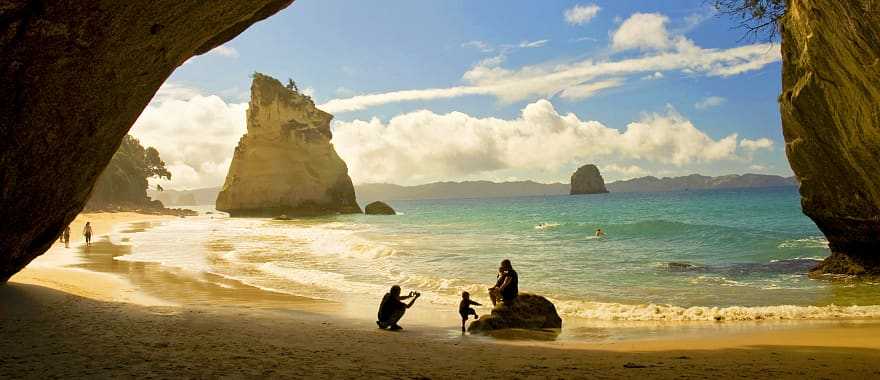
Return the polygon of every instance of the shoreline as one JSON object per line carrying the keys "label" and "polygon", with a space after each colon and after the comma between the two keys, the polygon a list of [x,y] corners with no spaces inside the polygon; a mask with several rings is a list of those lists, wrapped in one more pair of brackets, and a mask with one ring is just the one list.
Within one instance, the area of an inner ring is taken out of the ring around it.
{"label": "shoreline", "polygon": [[[369,318],[352,318],[370,310],[351,310],[345,303],[327,302],[284,294],[273,296],[267,291],[229,280],[225,286],[212,285],[220,279],[204,281],[158,268],[159,264],[116,261],[112,258],[123,245],[113,245],[106,237],[110,232],[124,228],[149,228],[150,224],[173,217],[122,213],[106,214],[83,214],[83,218],[92,218],[96,237],[86,259],[73,257],[78,248],[66,248],[58,243],[12,279],[9,285],[0,288],[0,312],[22,316],[6,320],[25,324],[14,328],[0,321],[2,331],[52,335],[52,325],[44,326],[29,320],[42,313],[56,314],[81,330],[86,326],[114,324],[100,315],[106,311],[115,318],[144,319],[146,324],[174,330],[172,323],[182,315],[203,317],[221,341],[242,334],[259,346],[279,335],[293,335],[298,340],[320,340],[325,352],[348,352],[352,355],[366,355],[370,368],[375,370],[384,350],[396,350],[398,346],[423,347],[431,357],[423,360],[455,362],[470,355],[461,349],[478,351],[479,365],[464,362],[465,378],[495,368],[495,376],[542,376],[547,369],[555,376],[584,376],[604,365],[533,364],[538,362],[589,357],[617,364],[605,370],[620,376],[644,376],[645,370],[660,378],[685,373],[697,376],[708,376],[720,366],[732,375],[739,374],[737,367],[747,361],[754,370],[778,366],[780,375],[796,376],[800,366],[829,374],[841,374],[843,361],[863,374],[874,374],[872,365],[880,356],[880,322],[864,321],[725,322],[721,324],[699,323],[658,324],[627,339],[602,341],[603,328],[586,331],[595,341],[561,339],[548,341],[503,339],[458,334],[453,330],[429,323],[421,323],[420,313],[431,313],[430,308],[414,308],[402,334],[378,331]],[[414,369],[386,368],[382,375],[431,374],[435,377],[453,377],[457,370],[407,372]],[[357,377],[359,373],[333,361],[326,369],[326,375]],[[509,372],[493,363],[496,358],[488,352],[526,367],[525,372]],[[155,330],[136,328],[132,331],[111,329],[110,334],[132,334],[131,339],[142,340],[155,334]],[[198,337],[179,336],[167,343],[191,348],[200,344]],[[352,340],[376,353],[350,353]],[[186,361],[187,366],[195,364],[185,359],[171,357],[172,362]],[[70,374],[69,369],[59,368],[57,374]],[[670,364],[671,357],[689,357]],[[21,304],[30,302],[32,306],[17,310]],[[110,262],[119,266],[97,268]],[[70,342],[93,339],[81,336]],[[206,375],[204,367],[193,374]],[[124,344],[130,337],[125,335],[118,344]],[[255,331],[252,323],[265,330]],[[6,363],[4,355],[0,355],[0,363]],[[836,359],[823,362],[822,357]]]}
{"label": "shoreline", "polygon": [[[13,278],[12,282],[42,286],[101,301],[132,303],[143,306],[184,306],[257,308],[271,310],[292,310],[322,314],[348,320],[370,320],[376,306],[358,297],[329,300],[296,295],[289,292],[258,287],[213,273],[193,272],[165,266],[160,263],[120,260],[114,258],[132,254],[132,246],[125,244],[130,237],[121,237],[121,243],[111,242],[110,235],[119,233],[128,234],[142,232],[166,221],[177,219],[172,215],[143,214],[132,212],[96,212],[80,214],[71,224],[72,232],[81,230],[85,220],[91,220],[95,234],[91,247],[86,248],[81,237],[74,241],[82,244],[66,248],[59,242]],[[702,320],[636,320],[606,321],[567,317],[562,332],[548,341],[554,344],[576,347],[608,347],[633,343],[665,344],[667,340],[686,340],[705,343],[708,337],[723,345],[722,338],[752,336],[759,340],[761,335],[789,331],[827,329],[831,326],[880,325],[880,320],[866,318],[824,319],[735,320],[715,322]],[[458,319],[443,306],[425,300],[407,314],[407,323],[443,335],[458,331]],[[504,343],[548,344],[547,336],[540,334],[517,333],[509,340],[503,334],[493,341]]]}

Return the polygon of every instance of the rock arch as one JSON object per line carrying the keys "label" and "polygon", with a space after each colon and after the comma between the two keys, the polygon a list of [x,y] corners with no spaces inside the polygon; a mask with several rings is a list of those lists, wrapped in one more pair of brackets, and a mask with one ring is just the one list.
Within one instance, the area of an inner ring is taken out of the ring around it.
{"label": "rock arch", "polygon": [[[111,2],[92,0],[10,0],[0,7],[0,170],[0,282],[4,282],[50,246],[61,229],[80,212],[95,181],[123,137],[159,87],[175,68],[192,56],[206,52],[241,33],[244,29],[290,5],[293,0],[223,0],[191,2],[172,0],[135,0]],[[880,94],[880,2],[873,0],[788,0],[789,14],[783,22],[783,90],[780,101],[787,156],[801,181],[802,207],[829,239],[834,256],[822,270],[839,271],[862,268],[866,272],[880,273]]]}
{"label": "rock arch", "polygon": [[293,0],[225,0],[203,1],[155,0],[103,1],[93,0],[11,0],[0,6],[0,155],[0,284],[49,248],[61,229],[81,211],[98,176],[108,162],[126,133],[161,85],[174,70],[192,56],[204,53],[238,35],[248,27],[290,5]]}

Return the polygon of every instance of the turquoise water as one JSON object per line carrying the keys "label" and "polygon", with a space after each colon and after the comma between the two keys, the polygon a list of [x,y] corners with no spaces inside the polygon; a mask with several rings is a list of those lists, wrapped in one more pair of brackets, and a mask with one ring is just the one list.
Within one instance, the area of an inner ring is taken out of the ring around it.
{"label": "turquoise water", "polygon": [[[224,218],[216,215],[172,221],[130,238],[135,251],[121,260],[158,262],[168,266],[213,273],[266,289],[318,298],[337,299],[341,297],[378,298],[392,283],[424,292],[426,301],[441,307],[455,304],[461,291],[467,290],[485,302],[485,289],[494,282],[499,261],[508,257],[520,275],[520,290],[550,296],[565,317],[589,320],[715,320],[864,318],[880,315],[880,292],[874,283],[809,278],[805,273],[829,253],[825,239],[811,221],[801,213],[796,188],[696,191],[640,194],[626,193],[597,195],[389,202],[400,214],[395,216],[352,215],[284,221]],[[593,235],[598,227],[607,233],[602,239]]]}

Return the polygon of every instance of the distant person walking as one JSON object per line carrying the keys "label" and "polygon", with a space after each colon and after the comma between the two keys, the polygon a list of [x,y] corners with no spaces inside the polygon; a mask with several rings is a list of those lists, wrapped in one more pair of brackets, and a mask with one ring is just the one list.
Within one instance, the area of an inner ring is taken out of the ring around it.
{"label": "distant person walking", "polygon": [[83,229],[83,235],[86,241],[86,245],[90,247],[93,231],[90,222],[86,222],[86,223]]}
{"label": "distant person walking", "polygon": [[64,243],[66,248],[69,248],[70,236],[71,230],[69,225],[67,226],[66,226],[62,234],[62,239]]}
{"label": "distant person walking", "polygon": [[506,259],[501,262],[501,264],[497,280],[495,286],[489,289],[490,298],[494,307],[500,300],[507,304],[514,302],[518,295],[518,274],[512,267],[510,260]]}
{"label": "distant person walking", "polygon": [[[377,315],[377,325],[382,329],[388,329],[395,331],[403,329],[397,323],[403,316],[408,308],[412,307],[416,300],[420,297],[420,293],[416,292],[411,292],[406,296],[400,296],[401,288],[397,285],[393,285],[389,292],[385,294],[381,302]],[[412,298],[408,304],[401,302],[403,300]]]}

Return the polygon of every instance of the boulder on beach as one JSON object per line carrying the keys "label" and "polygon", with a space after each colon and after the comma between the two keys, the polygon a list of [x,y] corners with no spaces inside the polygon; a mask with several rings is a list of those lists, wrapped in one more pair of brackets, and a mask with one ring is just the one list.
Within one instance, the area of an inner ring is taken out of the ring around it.
{"label": "boulder on beach", "polygon": [[379,201],[375,201],[367,205],[364,209],[364,213],[368,215],[396,215],[395,210],[389,205],[383,202]]}
{"label": "boulder on beach", "polygon": [[504,329],[529,329],[533,330],[552,329],[560,329],[562,325],[562,320],[553,304],[543,296],[522,293],[511,304],[499,303],[492,311],[490,315],[482,316],[468,327],[468,332],[486,332]]}
{"label": "boulder on beach", "polygon": [[598,168],[594,164],[589,164],[580,167],[571,177],[570,194],[572,195],[583,194],[593,194],[608,193],[603,178],[600,173]]}

